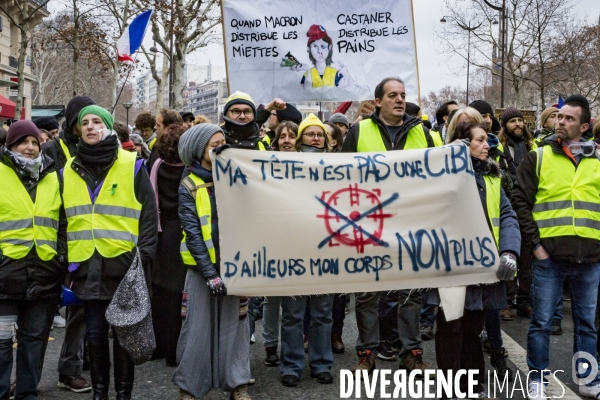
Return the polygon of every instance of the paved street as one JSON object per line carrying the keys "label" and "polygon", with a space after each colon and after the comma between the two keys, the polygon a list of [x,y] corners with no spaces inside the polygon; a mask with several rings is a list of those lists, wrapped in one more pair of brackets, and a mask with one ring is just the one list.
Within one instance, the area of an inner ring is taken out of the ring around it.
{"label": "paved street", "polygon": [[[251,361],[252,371],[257,383],[251,387],[250,392],[253,399],[288,399],[292,400],[317,399],[340,399],[339,369],[351,369],[355,359],[353,344],[357,334],[356,325],[352,304],[350,313],[346,318],[343,338],[348,350],[342,355],[335,355],[334,372],[334,383],[330,385],[321,385],[309,377],[310,371],[306,369],[299,386],[295,388],[288,388],[281,385],[277,368],[264,366],[264,351],[261,338],[262,320],[257,322],[257,343],[251,347]],[[165,367],[164,360],[147,363],[136,368],[136,378],[133,399],[176,399],[178,391],[170,380],[174,368]],[[563,369],[568,373],[558,373],[557,377],[566,384],[564,399],[579,399],[576,386],[572,382],[570,376],[573,329],[571,314],[570,302],[565,302],[563,329],[563,336],[552,336],[551,347],[551,370]],[[56,386],[58,377],[56,367],[65,329],[56,329],[52,331],[40,388],[40,399],[56,400],[61,399],[91,399],[90,393],[76,394]],[[525,354],[528,319],[515,315],[515,321],[503,323],[505,346],[510,354],[510,365],[520,368],[524,388],[526,376],[526,354]],[[435,367],[434,342],[425,342],[425,361]],[[547,395],[560,397],[562,393],[561,386],[551,384]],[[211,399],[228,399],[227,395],[214,389],[206,398]],[[378,360],[378,368],[397,369],[397,362],[384,362]],[[524,398],[522,391],[515,390],[512,397],[506,397],[506,389],[503,396],[498,398]],[[84,376],[89,380],[89,372],[84,372]],[[380,398],[378,388],[375,398]],[[363,389],[362,398],[366,398]]]}

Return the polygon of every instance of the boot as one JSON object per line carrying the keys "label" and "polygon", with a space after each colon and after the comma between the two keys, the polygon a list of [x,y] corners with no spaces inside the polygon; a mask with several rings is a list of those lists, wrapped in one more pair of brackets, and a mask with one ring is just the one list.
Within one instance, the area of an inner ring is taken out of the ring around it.
{"label": "boot", "polygon": [[88,342],[90,367],[90,371],[93,393],[93,400],[108,400],[108,394],[110,382],[110,360],[108,340],[104,342]]}
{"label": "boot", "polygon": [[117,395],[117,400],[130,400],[134,381],[134,364],[126,350],[123,349],[116,338],[113,342],[113,356],[114,370],[115,388]]}
{"label": "boot", "polygon": [[496,350],[491,350],[490,362],[492,366],[496,369],[498,376],[499,380],[503,380],[505,375],[508,375],[508,380],[511,381],[513,380],[513,371],[507,366],[505,351],[504,347],[500,348],[502,349]]}

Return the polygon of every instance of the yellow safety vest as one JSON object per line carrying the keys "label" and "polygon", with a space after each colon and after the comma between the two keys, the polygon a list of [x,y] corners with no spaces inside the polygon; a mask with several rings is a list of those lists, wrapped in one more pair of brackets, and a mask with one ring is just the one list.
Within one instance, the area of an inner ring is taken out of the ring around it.
{"label": "yellow safety vest", "polygon": [[157,140],[157,138],[155,138],[149,143],[148,142],[148,147],[151,151],[152,150]]}
{"label": "yellow safety vest", "polygon": [[535,204],[533,208],[533,217],[538,227],[541,238],[565,236],[576,236],[600,240],[600,161],[596,158],[583,158],[576,167],[566,155],[555,154],[550,146],[544,146],[536,150],[537,160],[537,173],[539,181]]}
{"label": "yellow safety vest", "polygon": [[488,218],[497,247],[499,246],[500,232],[500,224],[501,178],[497,177],[484,175],[484,180],[486,188],[486,205]]}
{"label": "yellow safety vest", "polygon": [[[387,150],[383,141],[382,135],[376,123],[370,118],[368,118],[359,122],[359,135],[358,139],[357,152],[370,152],[385,151]],[[407,134],[407,139],[404,148],[404,150],[429,148],[422,124],[416,124]]]}
{"label": "yellow safety vest", "polygon": [[68,251],[69,262],[80,262],[88,260],[96,249],[104,258],[114,258],[124,253],[132,251],[137,243],[139,232],[139,222],[142,206],[136,199],[134,185],[136,154],[119,149],[117,158],[107,174],[95,202],[91,201],[89,188],[85,182],[71,167],[72,159],[68,161],[64,169],[64,183],[63,198],[68,225],[67,229]]}
{"label": "yellow safety vest", "polygon": [[[310,69],[311,78],[312,82],[312,87],[319,87],[328,86],[332,87],[335,86],[335,78],[337,73],[336,69],[328,66],[325,70],[322,79],[316,67]],[[303,75],[306,76],[306,73]]]}
{"label": "yellow safety vest", "polygon": [[50,261],[57,253],[57,236],[59,221],[59,212],[61,205],[59,182],[56,172],[48,174],[38,183],[35,203],[12,168],[0,163],[0,175],[2,179],[2,190],[0,190],[0,248],[4,256],[14,259],[20,259],[26,256],[35,243],[38,257],[44,261]]}
{"label": "yellow safety vest", "polygon": [[439,131],[436,131],[430,130],[430,134],[434,143],[435,147],[439,147],[444,145],[443,140]]}
{"label": "yellow safety vest", "polygon": [[[202,235],[204,241],[209,253],[210,258],[213,263],[216,263],[216,256],[214,244],[212,238],[212,212],[208,190],[205,183],[201,178],[194,174],[190,174],[188,177],[192,180],[196,193],[195,197],[196,203],[196,211],[200,222]],[[182,258],[185,265],[195,266],[196,262],[186,245],[186,236],[185,231],[180,248]]]}
{"label": "yellow safety vest", "polygon": [[64,142],[62,138],[59,138],[58,140],[60,145],[67,160],[68,160],[74,157],[75,156],[72,156],[67,145]]}

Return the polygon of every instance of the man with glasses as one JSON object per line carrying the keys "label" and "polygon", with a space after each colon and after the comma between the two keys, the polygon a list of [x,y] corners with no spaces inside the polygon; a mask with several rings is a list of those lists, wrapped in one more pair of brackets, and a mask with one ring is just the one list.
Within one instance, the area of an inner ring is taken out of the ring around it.
{"label": "man with glasses", "polygon": [[233,148],[237,148],[266,151],[270,145],[268,136],[260,137],[260,128],[258,124],[255,120],[256,112],[256,108],[252,98],[247,94],[239,91],[234,93],[228,98],[224,108],[224,119],[225,123],[222,127],[225,135],[226,143]]}

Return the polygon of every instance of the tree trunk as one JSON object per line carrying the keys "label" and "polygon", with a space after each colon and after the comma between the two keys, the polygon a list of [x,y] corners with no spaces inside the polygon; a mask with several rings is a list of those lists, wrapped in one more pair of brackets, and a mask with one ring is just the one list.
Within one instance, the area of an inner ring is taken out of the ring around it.
{"label": "tree trunk", "polygon": [[174,75],[173,80],[173,86],[172,90],[173,94],[173,103],[171,107],[176,110],[181,110],[183,103],[182,94],[185,84],[184,80],[185,62],[185,56],[187,53],[187,45],[184,44],[179,40],[176,41],[180,43],[177,49],[174,53],[173,56],[174,61],[173,70]]}
{"label": "tree trunk", "polygon": [[23,98],[24,86],[24,71],[27,49],[29,40],[28,37],[29,25],[28,2],[23,2],[23,21],[20,27],[21,36],[20,51],[18,61],[17,75],[18,79],[18,90],[16,104],[15,119],[19,120],[21,117],[21,111],[24,104]]}
{"label": "tree trunk", "polygon": [[161,75],[159,79],[155,78],[157,82],[157,95],[155,109],[156,107],[156,115],[164,108],[164,93],[165,83],[167,79],[169,71],[169,66],[167,57],[163,55],[162,64]]}

